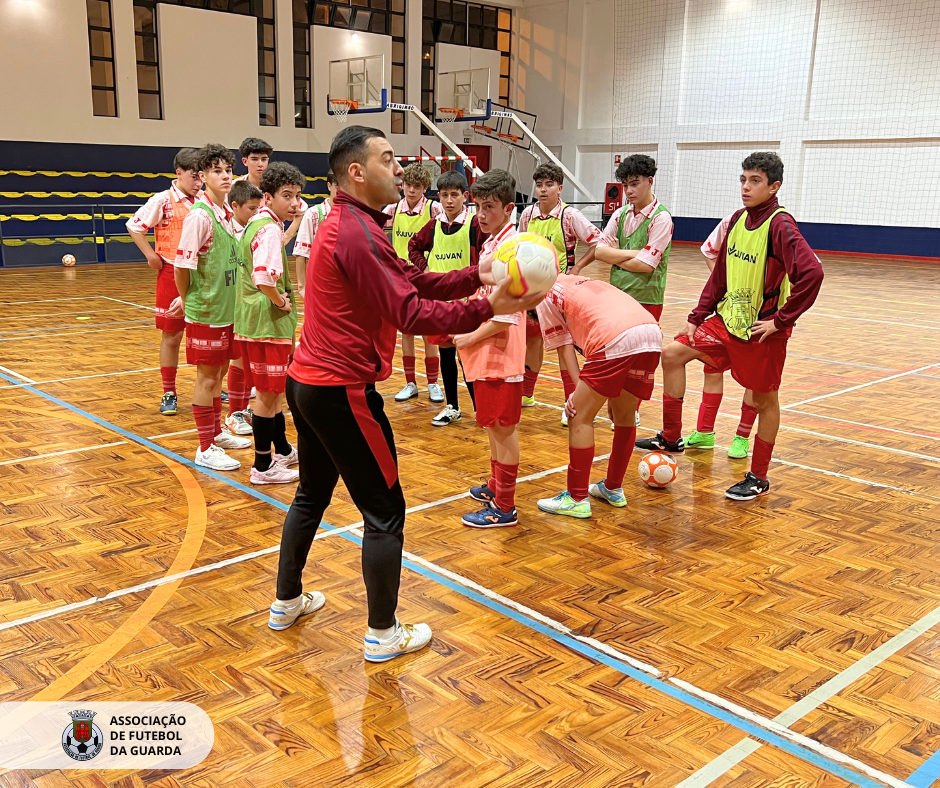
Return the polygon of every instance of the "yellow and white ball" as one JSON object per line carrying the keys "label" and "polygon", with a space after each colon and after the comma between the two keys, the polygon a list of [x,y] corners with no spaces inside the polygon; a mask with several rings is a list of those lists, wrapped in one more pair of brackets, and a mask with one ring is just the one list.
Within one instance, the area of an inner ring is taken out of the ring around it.
{"label": "yellow and white ball", "polygon": [[71,254],[67,254],[63,256],[61,261],[64,266],[69,267],[76,265],[76,258]]}
{"label": "yellow and white ball", "polygon": [[500,244],[496,251],[493,263],[493,275],[498,284],[508,277],[511,281],[509,292],[516,297],[530,294],[537,295],[545,295],[554,284],[559,273],[559,264],[557,251],[552,243],[544,237],[534,233],[524,232],[510,238]]}
{"label": "yellow and white ball", "polygon": [[678,477],[678,465],[673,457],[664,453],[654,452],[646,455],[639,460],[638,471],[641,480],[651,487],[658,488],[663,488],[669,485]]}

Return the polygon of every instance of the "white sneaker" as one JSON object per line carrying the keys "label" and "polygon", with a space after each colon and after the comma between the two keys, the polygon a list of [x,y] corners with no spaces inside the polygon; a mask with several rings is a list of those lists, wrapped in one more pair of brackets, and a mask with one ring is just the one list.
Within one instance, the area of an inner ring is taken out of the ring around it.
{"label": "white sneaker", "polygon": [[222,432],[214,438],[215,446],[225,449],[245,449],[252,446],[252,441],[246,438],[239,437],[231,433],[227,427],[223,427]]}
{"label": "white sneaker", "polygon": [[281,455],[276,452],[273,453],[273,461],[278,464],[284,467],[299,464],[299,454],[297,448],[292,445],[290,453],[286,455]]}
{"label": "white sneaker", "polygon": [[264,471],[259,471],[253,465],[250,472],[250,482],[255,485],[270,484],[284,484],[297,482],[299,478],[299,471],[281,465],[276,462],[272,462],[268,469]]}
{"label": "white sneaker", "polygon": [[418,396],[418,389],[416,384],[410,381],[394,398],[396,402],[403,402],[409,400]]}
{"label": "white sneaker", "polygon": [[563,410],[561,416],[561,425],[565,427],[568,427],[568,419],[567,414],[565,410]]}
{"label": "white sneaker", "polygon": [[221,471],[230,471],[237,470],[241,465],[240,461],[230,457],[226,454],[224,450],[217,445],[213,445],[204,451],[198,448],[195,458],[195,464]]}
{"label": "white sneaker", "polygon": [[364,657],[367,662],[384,662],[405,654],[414,652],[423,648],[431,642],[432,632],[429,626],[423,623],[415,624],[404,624],[396,620],[396,629],[388,639],[380,640],[368,634],[364,638]]}
{"label": "white sneaker", "polygon": [[641,419],[639,411],[635,411],[635,426],[640,428],[641,424]]}
{"label": "white sneaker", "polygon": [[461,411],[449,405],[447,405],[431,422],[433,426],[446,426],[461,419]]}
{"label": "white sneaker", "polygon": [[242,411],[238,411],[229,415],[225,421],[225,425],[231,433],[238,435],[248,435],[252,434],[252,426],[248,421],[246,414]]}
{"label": "white sneaker", "polygon": [[250,393],[250,399],[252,399],[256,397],[256,387],[252,387]]}
{"label": "white sneaker", "polygon": [[445,398],[440,385],[436,383],[429,383],[428,388],[429,398],[432,403],[439,403],[444,402]]}
{"label": "white sneaker", "polygon": [[283,630],[288,628],[301,616],[315,612],[323,607],[325,603],[325,596],[319,592],[304,592],[297,599],[286,601],[276,600],[270,608],[268,627],[274,630]]}

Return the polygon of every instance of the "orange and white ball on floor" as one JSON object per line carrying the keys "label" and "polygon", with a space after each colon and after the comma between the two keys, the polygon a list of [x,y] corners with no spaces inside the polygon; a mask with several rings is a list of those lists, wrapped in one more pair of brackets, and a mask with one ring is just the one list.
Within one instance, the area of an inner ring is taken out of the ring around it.
{"label": "orange and white ball on floor", "polygon": [[642,457],[638,464],[638,473],[642,481],[652,488],[663,488],[674,482],[678,474],[678,464],[673,457],[665,453],[653,452]]}
{"label": "orange and white ball on floor", "polygon": [[493,264],[493,272],[495,280],[499,285],[507,276],[511,281],[509,289],[511,295],[518,297],[525,295],[546,295],[554,284],[559,273],[559,263],[557,251],[553,244],[543,236],[523,231],[500,244],[495,253]]}
{"label": "orange and white ball on floor", "polygon": [[76,265],[76,259],[72,254],[67,254],[63,256],[61,261],[64,266],[69,267]]}

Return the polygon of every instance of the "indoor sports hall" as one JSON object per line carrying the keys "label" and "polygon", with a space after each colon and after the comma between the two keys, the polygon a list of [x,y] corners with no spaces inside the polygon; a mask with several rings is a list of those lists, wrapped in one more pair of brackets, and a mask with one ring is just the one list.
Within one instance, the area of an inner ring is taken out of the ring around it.
{"label": "indoor sports hall", "polygon": [[[386,0],[0,0],[0,572],[0,785],[4,788],[432,788],[838,788],[940,787],[940,154],[940,5],[932,0]],[[639,411],[604,402],[593,422],[576,408],[596,393],[598,359],[565,306],[596,281],[620,304],[604,320],[640,313],[658,341]],[[537,295],[520,249],[487,230],[489,185],[509,175],[515,194],[496,200],[503,231],[537,234],[556,216],[563,248],[541,233],[560,269]],[[372,499],[398,499],[387,520],[404,524],[397,609],[383,625],[375,612],[377,538],[388,540]],[[541,362],[474,376],[468,314],[484,329],[516,315],[497,354],[542,348]],[[425,221],[435,245],[452,222],[473,232],[463,269],[442,273],[409,268]],[[315,485],[329,502],[307,556],[289,534]],[[238,321],[248,300],[297,323],[287,334],[247,333]],[[504,415],[487,422],[492,378],[511,396],[518,457],[505,461]],[[286,562],[306,556],[301,597],[284,595]],[[644,301],[624,275],[661,278],[659,296]],[[471,512],[498,512],[513,489],[512,517],[468,527]],[[404,194],[383,212],[377,184],[401,184]],[[557,216],[544,213],[546,181],[562,187]],[[356,361],[367,360],[360,378],[324,371]],[[556,312],[569,342],[559,348],[547,326]],[[600,486],[628,456],[622,488]],[[786,353],[766,387],[764,358]],[[234,319],[207,317],[230,296]],[[413,228],[399,253],[400,216]],[[565,240],[574,214],[583,235]],[[348,461],[361,440],[371,453]]]}

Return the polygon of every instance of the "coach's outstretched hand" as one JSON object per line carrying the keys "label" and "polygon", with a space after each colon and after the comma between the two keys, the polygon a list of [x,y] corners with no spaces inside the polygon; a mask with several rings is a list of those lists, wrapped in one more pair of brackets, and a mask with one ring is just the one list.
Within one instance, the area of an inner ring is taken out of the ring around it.
{"label": "coach's outstretched hand", "polygon": [[530,295],[519,297],[512,296],[509,292],[510,280],[508,277],[488,296],[494,315],[504,315],[533,309],[544,299],[544,294]]}

